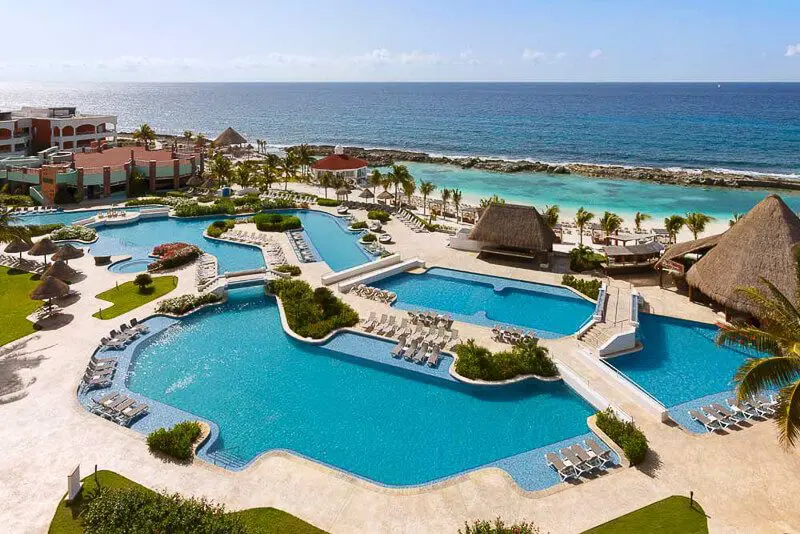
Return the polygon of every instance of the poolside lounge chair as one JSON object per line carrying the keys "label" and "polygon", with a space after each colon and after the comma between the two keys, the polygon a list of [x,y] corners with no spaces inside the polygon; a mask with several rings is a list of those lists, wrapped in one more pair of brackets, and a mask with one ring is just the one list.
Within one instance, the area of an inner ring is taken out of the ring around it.
{"label": "poolside lounge chair", "polygon": [[405,345],[403,350],[399,355],[407,359],[410,359],[416,351],[419,344],[419,339],[414,339],[410,341],[410,343]]}
{"label": "poolside lounge chair", "polygon": [[696,410],[688,410],[689,414],[693,420],[703,425],[708,432],[712,432],[716,430],[721,430],[723,427],[721,423],[715,418],[709,418],[704,414]]}
{"label": "poolside lounge chair", "polygon": [[416,363],[422,363],[426,358],[427,352],[428,354],[429,343],[423,342],[419,349],[416,351],[412,357],[412,360]]}
{"label": "poolside lounge chair", "polygon": [[453,329],[450,334],[449,338],[447,342],[449,344],[454,344],[459,338],[459,333],[457,329]]}
{"label": "poolside lounge chair", "polygon": [[99,387],[109,387],[112,383],[111,376],[107,375],[102,376],[98,376],[89,378],[84,377],[82,387],[86,389],[91,389]]}
{"label": "poolside lounge chair", "polygon": [[576,471],[579,476],[594,469],[588,463],[582,460],[569,448],[562,448],[560,451],[561,455],[571,464],[572,464]]}
{"label": "poolside lounge chair", "polygon": [[388,336],[394,331],[396,318],[394,315],[393,315],[388,318],[388,321],[376,332],[380,335]]}
{"label": "poolside lounge chair", "polygon": [[369,331],[373,329],[377,324],[377,320],[376,313],[371,311],[369,317],[365,320],[363,326],[364,330]]}
{"label": "poolside lounge chair", "polygon": [[91,358],[87,367],[87,371],[91,370],[92,372],[97,373],[102,372],[108,370],[112,370],[116,368],[116,360],[111,359],[104,361],[96,361]]}
{"label": "poolside lounge chair", "polygon": [[736,413],[729,410],[720,404],[718,403],[710,403],[709,408],[713,409],[718,414],[725,420],[729,421],[734,424],[735,424],[742,420]]}
{"label": "poolside lounge chair", "polygon": [[120,325],[120,330],[123,334],[129,336],[131,340],[132,339],[136,339],[140,334],[141,333],[137,330],[133,330],[125,323],[124,323]]}
{"label": "poolside lounge chair", "polygon": [[[136,330],[143,334],[149,333],[149,327],[143,324],[140,324],[136,318],[134,318],[130,320],[131,329]],[[213,265],[213,261],[212,259],[212,263]]]}
{"label": "poolside lounge chair", "polygon": [[558,473],[562,482],[573,478],[577,478],[578,476],[577,470],[571,465],[566,464],[559,456],[552,452],[544,454],[548,465]]}
{"label": "poolside lounge chair", "polygon": [[113,392],[109,393],[98,399],[93,399],[94,403],[101,406],[105,406],[106,404],[114,401],[120,394],[119,392]]}
{"label": "poolside lounge chair", "polygon": [[125,347],[125,343],[121,340],[117,339],[110,339],[104,336],[101,340],[101,345],[103,349],[107,349],[111,348],[116,349],[122,349]]}
{"label": "poolside lounge chair", "polygon": [[121,401],[108,407],[107,408],[107,414],[113,417],[121,413],[132,406],[136,403],[135,399],[130,397],[126,397]]}
{"label": "poolside lounge chair", "polygon": [[777,403],[771,396],[769,398],[762,394],[752,395],[752,400],[751,405],[755,407],[762,415],[772,415],[776,414],[775,407]]}
{"label": "poolside lounge chair", "polygon": [[399,357],[405,346],[405,336],[401,336],[398,342],[395,346],[391,351],[391,356],[394,357]]}
{"label": "poolside lounge chair", "polygon": [[440,355],[440,349],[437,345],[428,357],[427,360],[427,364],[432,367],[435,367],[438,363]]}
{"label": "poolside lounge chair", "polygon": [[582,462],[586,465],[590,467],[590,469],[600,469],[603,464],[603,461],[595,455],[593,453],[591,454],[584,448],[578,444],[572,444],[569,448],[578,458]]}
{"label": "poolside lounge chair", "polygon": [[99,358],[94,354],[90,357],[90,362],[93,363],[97,364],[111,362],[118,362],[117,358],[112,357],[110,358]]}
{"label": "poolside lounge chair", "polygon": [[584,443],[590,453],[599,458],[602,463],[600,468],[606,468],[606,466],[614,464],[613,463],[610,450],[601,448],[599,444],[595,440],[590,438],[591,439],[585,439]]}
{"label": "poolside lounge chair", "polygon": [[700,411],[704,414],[710,419],[716,419],[723,428],[727,428],[733,424],[735,424],[735,421],[728,420],[725,416],[717,412],[717,410],[708,405],[705,406],[701,407]]}
{"label": "poolside lounge chair", "polygon": [[379,334],[383,327],[387,321],[388,316],[384,313],[385,314],[381,314],[380,320],[377,322],[374,328],[374,332]]}
{"label": "poolside lounge chair", "polygon": [[117,422],[126,426],[129,424],[139,416],[144,414],[148,412],[150,407],[146,404],[140,403],[135,406],[128,407],[120,412],[117,418],[114,418]]}
{"label": "poolside lounge chair", "polygon": [[734,413],[739,415],[739,417],[748,419],[752,419],[756,417],[760,417],[759,412],[754,408],[745,402],[736,400],[736,398],[732,397],[726,400],[728,405]]}
{"label": "poolside lounge chair", "polygon": [[408,335],[412,333],[412,329],[408,322],[408,318],[404,317],[401,322],[396,332],[398,336],[404,336]]}

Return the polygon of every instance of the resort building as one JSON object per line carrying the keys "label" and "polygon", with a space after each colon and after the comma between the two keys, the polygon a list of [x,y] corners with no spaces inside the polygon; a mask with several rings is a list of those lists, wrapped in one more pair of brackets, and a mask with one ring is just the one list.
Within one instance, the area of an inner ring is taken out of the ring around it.
{"label": "resort building", "polygon": [[[672,272],[679,284],[685,280],[691,299],[716,303],[726,311],[726,315],[738,314],[755,315],[758,311],[753,302],[737,288],[746,287],[767,288],[761,281],[766,279],[773,284],[785,295],[797,295],[798,290],[795,263],[796,248],[800,243],[800,219],[778,195],[769,195],[724,233],[678,244],[668,249],[656,266],[663,272]],[[693,259],[699,257],[693,265],[687,257]]]}
{"label": "resort building", "polygon": [[76,107],[56,107],[46,108],[24,107],[20,110],[0,111],[0,157],[26,155],[33,151],[41,150],[55,146],[60,150],[77,150],[107,141],[115,142],[117,137],[116,124],[118,118],[114,115],[87,115],[78,113]]}
{"label": "resort building", "polygon": [[338,178],[343,179],[346,183],[365,186],[367,178],[367,161],[344,154],[343,147],[337,146],[332,154],[315,162],[312,166],[312,171],[317,183],[322,175],[329,173]]}

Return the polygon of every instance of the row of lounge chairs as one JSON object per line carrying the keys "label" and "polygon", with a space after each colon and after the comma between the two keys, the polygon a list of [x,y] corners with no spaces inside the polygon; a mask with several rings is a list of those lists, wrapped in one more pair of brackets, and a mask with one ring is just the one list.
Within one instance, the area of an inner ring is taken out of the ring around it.
{"label": "row of lounge chairs", "polygon": [[9,207],[7,211],[11,213],[49,213],[59,211],[62,209],[57,208],[41,206],[35,206],[33,207]]}
{"label": "row of lounge chairs", "polygon": [[109,387],[112,383],[114,373],[116,369],[117,361],[115,358],[98,358],[94,355],[92,355],[81,382],[81,389],[88,389]]}
{"label": "row of lounge chairs", "polygon": [[371,242],[373,243],[362,244],[362,246],[366,251],[374,256],[382,256],[388,254],[388,251],[380,243],[376,242]]}
{"label": "row of lounge chairs", "polygon": [[584,439],[584,446],[576,444],[560,449],[560,455],[555,452],[549,452],[545,454],[545,459],[548,465],[558,473],[562,481],[578,478],[593,471],[605,470],[614,463],[610,451],[604,449],[593,439]]}
{"label": "row of lounge chairs", "polygon": [[407,211],[408,210],[400,209],[396,214],[399,219],[407,226],[415,232],[420,233],[427,233],[429,232],[416,216]]}
{"label": "row of lounge chairs", "polygon": [[126,395],[115,392],[93,400],[93,405],[90,410],[96,414],[111,420],[126,427],[139,417],[146,414],[149,410],[149,405],[137,402],[136,400]]}
{"label": "row of lounge chairs", "polygon": [[397,345],[391,350],[391,356],[395,358],[402,358],[420,364],[426,363],[433,368],[437,365],[440,357],[441,345],[437,343],[422,340],[418,337],[406,336],[400,336]]}
{"label": "row of lounge chairs", "polygon": [[414,324],[421,324],[425,326],[440,326],[449,330],[452,326],[454,320],[452,316],[448,314],[438,314],[431,312],[419,312],[409,311],[408,314],[413,325]]}
{"label": "row of lounge chairs", "polygon": [[396,299],[397,295],[393,292],[369,286],[362,284],[360,284],[352,290],[354,294],[369,299],[385,303],[390,304]]}
{"label": "row of lounge chairs", "polygon": [[317,261],[315,255],[305,239],[301,231],[289,231],[287,234],[299,260],[304,263],[312,263]]}
{"label": "row of lounge chairs", "polygon": [[534,340],[536,337],[533,331],[526,331],[519,328],[512,327],[508,328],[502,325],[495,325],[492,329],[494,339],[499,342],[508,343],[513,345],[525,340]]}
{"label": "row of lounge chairs", "polygon": [[20,259],[17,255],[0,254],[0,265],[32,273],[39,274],[43,273],[45,271],[46,267],[44,263],[25,258]]}
{"label": "row of lounge chairs", "polygon": [[738,400],[732,397],[727,399],[727,406],[717,403],[712,403],[695,410],[688,410],[690,417],[710,432],[726,429],[731,426],[738,426],[742,421],[757,419],[762,419],[775,414],[775,407],[777,403],[773,396],[768,397],[760,394],[751,397],[746,400]]}
{"label": "row of lounge chairs", "polygon": [[248,232],[232,229],[225,232],[223,236],[232,241],[252,244],[263,245],[271,242],[271,238],[269,236],[255,232]]}
{"label": "row of lounge chairs", "polygon": [[122,218],[126,217],[126,210],[118,210],[112,208],[98,213],[97,216],[98,219],[109,219]]}
{"label": "row of lounge chairs", "polygon": [[139,337],[139,335],[149,333],[149,328],[141,323],[140,325],[135,318],[130,321],[130,326],[124,323],[120,327],[119,331],[112,329],[109,334],[109,337],[103,337],[100,344],[102,349],[122,349],[133,340]]}
{"label": "row of lounge chairs", "polygon": [[293,191],[281,191],[273,190],[261,195],[261,199],[285,199],[310,203],[315,202],[317,197],[308,194],[300,193]]}
{"label": "row of lounge chairs", "polygon": [[212,255],[208,254],[203,254],[197,263],[196,270],[196,283],[198,288],[202,290],[218,277],[218,266],[216,258]]}

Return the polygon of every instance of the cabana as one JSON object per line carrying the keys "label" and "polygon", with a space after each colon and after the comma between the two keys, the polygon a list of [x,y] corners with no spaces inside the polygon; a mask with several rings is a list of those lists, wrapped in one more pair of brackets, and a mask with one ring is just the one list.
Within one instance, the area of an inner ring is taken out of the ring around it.
{"label": "cabana", "polygon": [[65,282],[70,282],[75,280],[78,275],[77,271],[69,266],[62,260],[53,261],[42,277],[53,277]]}
{"label": "cabana", "polygon": [[59,247],[53,243],[49,237],[45,237],[34,244],[28,252],[29,255],[38,256],[44,256],[44,260],[45,266],[47,263],[47,255],[56,253],[59,249]]}
{"label": "cabana", "polygon": [[620,246],[607,246],[602,249],[607,258],[606,272],[630,272],[652,268],[659,259],[664,249],[663,245],[657,242],[650,242],[646,243]]}
{"label": "cabana", "polygon": [[7,245],[4,252],[11,253],[19,253],[19,259],[22,260],[22,253],[26,252],[32,248],[33,244],[24,240],[19,238],[15,238],[12,242]]}
{"label": "cabana", "polygon": [[59,250],[55,252],[52,256],[52,260],[64,260],[68,263],[69,259],[76,259],[80,258],[84,256],[84,252],[82,249],[74,247],[72,244],[68,243],[59,247]]}
{"label": "cabana", "polygon": [[549,259],[556,237],[553,231],[534,207],[511,204],[493,204],[486,208],[477,223],[469,234],[468,239],[481,254],[500,255],[517,259],[537,261],[544,266],[549,266]]}
{"label": "cabana", "polygon": [[221,133],[214,141],[214,144],[219,147],[237,145],[242,145],[247,144],[247,140],[244,137],[231,127],[229,127]]}

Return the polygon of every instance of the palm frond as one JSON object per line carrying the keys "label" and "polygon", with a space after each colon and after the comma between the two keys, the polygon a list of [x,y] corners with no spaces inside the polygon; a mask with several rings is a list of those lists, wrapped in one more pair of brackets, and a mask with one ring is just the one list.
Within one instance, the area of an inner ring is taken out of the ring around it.
{"label": "palm frond", "polygon": [[800,436],[800,380],[795,380],[794,382],[782,388],[777,396],[776,417],[776,424],[778,425],[779,439],[780,443],[786,448],[793,447]]}
{"label": "palm frond", "polygon": [[779,388],[796,379],[800,374],[800,358],[791,356],[773,356],[764,358],[747,358],[737,371],[733,379],[736,386],[737,395],[739,399],[744,399],[768,389]]}
{"label": "palm frond", "polygon": [[751,347],[761,352],[776,356],[781,354],[781,341],[770,332],[764,330],[747,324],[738,324],[728,327],[720,328],[717,334],[716,341],[717,344],[731,347],[742,346]]}

